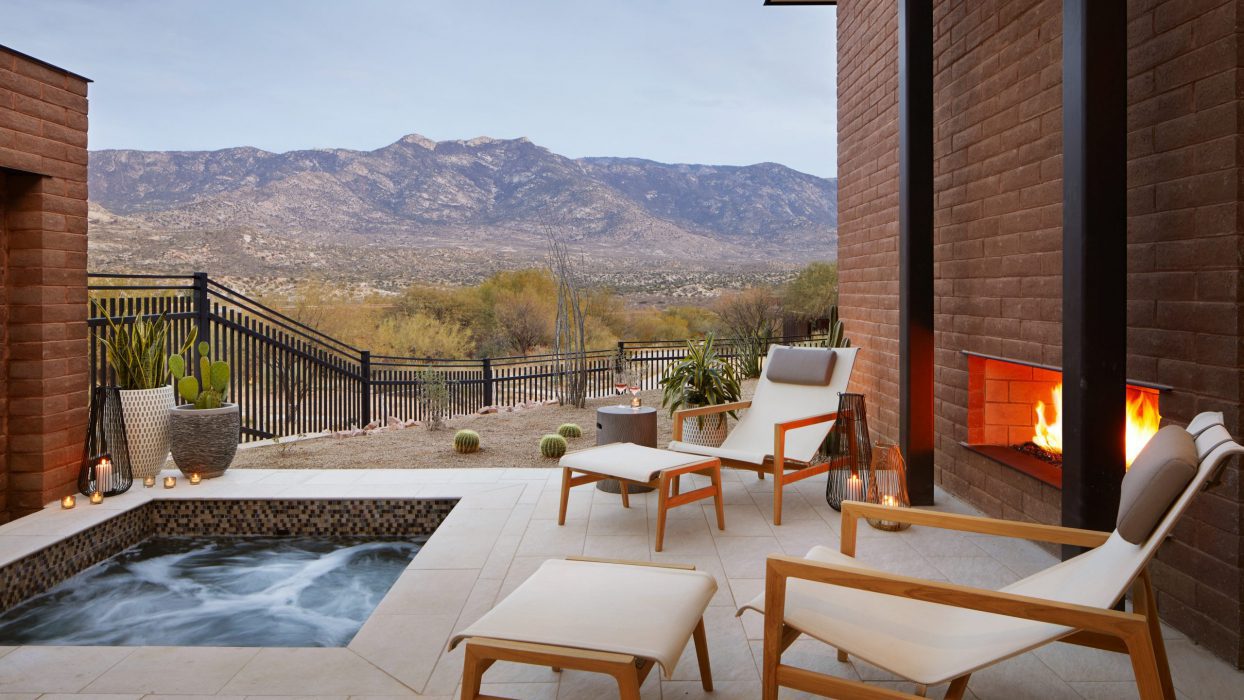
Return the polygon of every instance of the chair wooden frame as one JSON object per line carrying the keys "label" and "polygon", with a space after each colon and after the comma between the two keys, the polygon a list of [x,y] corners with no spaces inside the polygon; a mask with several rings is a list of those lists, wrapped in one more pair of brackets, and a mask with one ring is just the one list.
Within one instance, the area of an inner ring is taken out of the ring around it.
{"label": "chair wooden frame", "polygon": [[[809,416],[774,424],[774,435],[773,452],[760,464],[726,458],[720,459],[723,466],[754,471],[762,480],[766,474],[772,475],[774,482],[773,505],[773,525],[781,525],[783,489],[785,485],[825,473],[830,469],[829,462],[812,463],[789,459],[784,456],[786,433],[795,429],[836,420],[837,412]],[[749,400],[678,410],[673,414],[673,441],[682,441],[683,418],[712,415],[748,408],[753,403]]]}
{"label": "chair wooden frame", "polygon": [[[646,482],[627,479],[610,474],[589,471],[581,468],[563,467],[558,521],[558,525],[564,525],[567,513],[570,488],[609,479],[617,480],[620,485],[620,493],[623,506],[629,508],[628,484],[655,488],[658,495],[657,531],[654,551],[662,552],[667,514],[672,508],[709,498],[714,499],[718,529],[724,531],[725,521],[720,472],[721,460],[712,456],[677,467],[661,470],[657,478]],[[693,473],[708,475],[711,481],[710,485],[680,494],[680,476]],[[582,476],[574,476],[576,472]]]}
{"label": "chair wooden frame", "polygon": [[[655,661],[626,654],[543,644],[511,641],[484,637],[476,637],[466,640],[461,696],[462,700],[507,700],[501,697],[480,694],[483,674],[497,661],[502,661],[552,667],[555,672],[568,669],[611,675],[618,683],[621,700],[639,700],[641,686],[655,665]],[[703,688],[710,693],[713,689],[711,671],[704,623],[702,617],[693,631],[693,637]],[[690,570],[695,567],[689,565],[573,557],[567,557],[572,560],[589,561]]]}
{"label": "chair wooden frame", "polygon": [[[781,664],[781,653],[802,634],[783,620],[787,579],[800,579],[1070,627],[1076,630],[1058,641],[1130,655],[1141,700],[1174,700],[1175,694],[1164,646],[1154,593],[1147,567],[1133,581],[1134,612],[1122,612],[840,566],[788,556],[769,556],[766,565],[763,673],[763,699],[776,700],[780,686],[846,700],[907,700],[922,697],[926,688],[917,687],[918,696]],[[876,505],[854,501],[843,502],[841,526],[841,553],[854,557],[859,518],[868,517],[953,530],[1010,537],[1092,548],[1105,543],[1110,533],[1039,524]],[[952,680],[945,699],[961,700],[971,674]],[[847,654],[839,649],[838,660],[847,661]]]}

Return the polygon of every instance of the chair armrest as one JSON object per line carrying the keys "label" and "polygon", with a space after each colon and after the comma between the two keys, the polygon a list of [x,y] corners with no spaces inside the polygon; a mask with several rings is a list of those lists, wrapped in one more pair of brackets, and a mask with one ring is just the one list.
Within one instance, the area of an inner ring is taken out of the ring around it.
{"label": "chair armrest", "polygon": [[1025,539],[1030,540],[1092,548],[1099,546],[1109,538],[1111,533],[1058,526],[956,514],[909,508],[899,508],[857,501],[843,501],[841,508],[841,552],[854,557],[858,521],[860,517],[879,519],[951,530]]}
{"label": "chair armrest", "polygon": [[783,432],[820,423],[831,422],[837,419],[837,411],[832,413],[820,414],[805,417],[777,423],[774,425],[775,431],[775,436],[778,431]]}
{"label": "chair armrest", "polygon": [[1113,637],[1128,639],[1147,634],[1146,617],[1136,614],[915,578],[814,561],[783,555],[770,555],[766,563],[766,634],[770,624],[769,615],[777,611],[777,623],[783,623],[786,585],[787,579],[793,578],[972,610],[1097,632]]}
{"label": "chair armrest", "polygon": [[677,441],[682,439],[683,418],[717,414],[733,411],[750,407],[752,402],[747,400],[714,405],[682,409],[675,411],[672,416],[673,423],[672,430],[672,439]]}

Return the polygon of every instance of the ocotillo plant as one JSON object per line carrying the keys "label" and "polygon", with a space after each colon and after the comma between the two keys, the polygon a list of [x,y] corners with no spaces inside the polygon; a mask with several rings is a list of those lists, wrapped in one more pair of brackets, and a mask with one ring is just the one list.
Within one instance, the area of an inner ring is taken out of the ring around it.
{"label": "ocotillo plant", "polygon": [[200,375],[203,379],[204,385],[200,387],[199,378],[186,374],[186,359],[180,354],[170,356],[168,364],[177,386],[177,390],[182,399],[200,409],[220,408],[228,388],[230,377],[230,365],[223,360],[211,361],[210,356],[210,344],[205,341],[198,344]]}

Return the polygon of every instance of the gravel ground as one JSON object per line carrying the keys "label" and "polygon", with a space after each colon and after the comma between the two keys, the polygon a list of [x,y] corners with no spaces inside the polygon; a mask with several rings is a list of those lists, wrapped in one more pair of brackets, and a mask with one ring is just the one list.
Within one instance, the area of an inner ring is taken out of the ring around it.
{"label": "gravel ground", "polygon": [[[325,437],[239,450],[231,468],[347,469],[396,468],[403,469],[497,467],[547,467],[556,465],[556,460],[542,458],[538,445],[541,435],[555,432],[562,423],[577,423],[583,430],[583,438],[568,440],[570,451],[595,445],[595,410],[598,406],[623,404],[629,396],[624,399],[618,397],[590,400],[586,409],[552,405],[516,412],[452,419],[441,431],[430,431],[421,427],[346,438]],[[644,405],[658,408],[658,446],[670,441],[672,423],[666,410],[660,408],[660,393],[655,390],[641,393]],[[458,454],[453,449],[453,434],[462,427],[474,430],[481,435],[481,451],[471,454]]]}

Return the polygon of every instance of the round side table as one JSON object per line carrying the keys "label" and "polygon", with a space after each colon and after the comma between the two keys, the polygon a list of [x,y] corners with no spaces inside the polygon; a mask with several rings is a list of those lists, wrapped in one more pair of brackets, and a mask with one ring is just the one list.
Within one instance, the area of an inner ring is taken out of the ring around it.
{"label": "round side table", "polygon": [[[644,407],[634,408],[622,405],[598,407],[596,414],[596,445],[625,442],[653,448],[657,447],[657,410],[652,407]],[[606,479],[596,483],[597,488],[608,493],[620,493],[620,485],[616,480]],[[628,491],[632,493],[652,491],[652,487],[628,486]]]}

